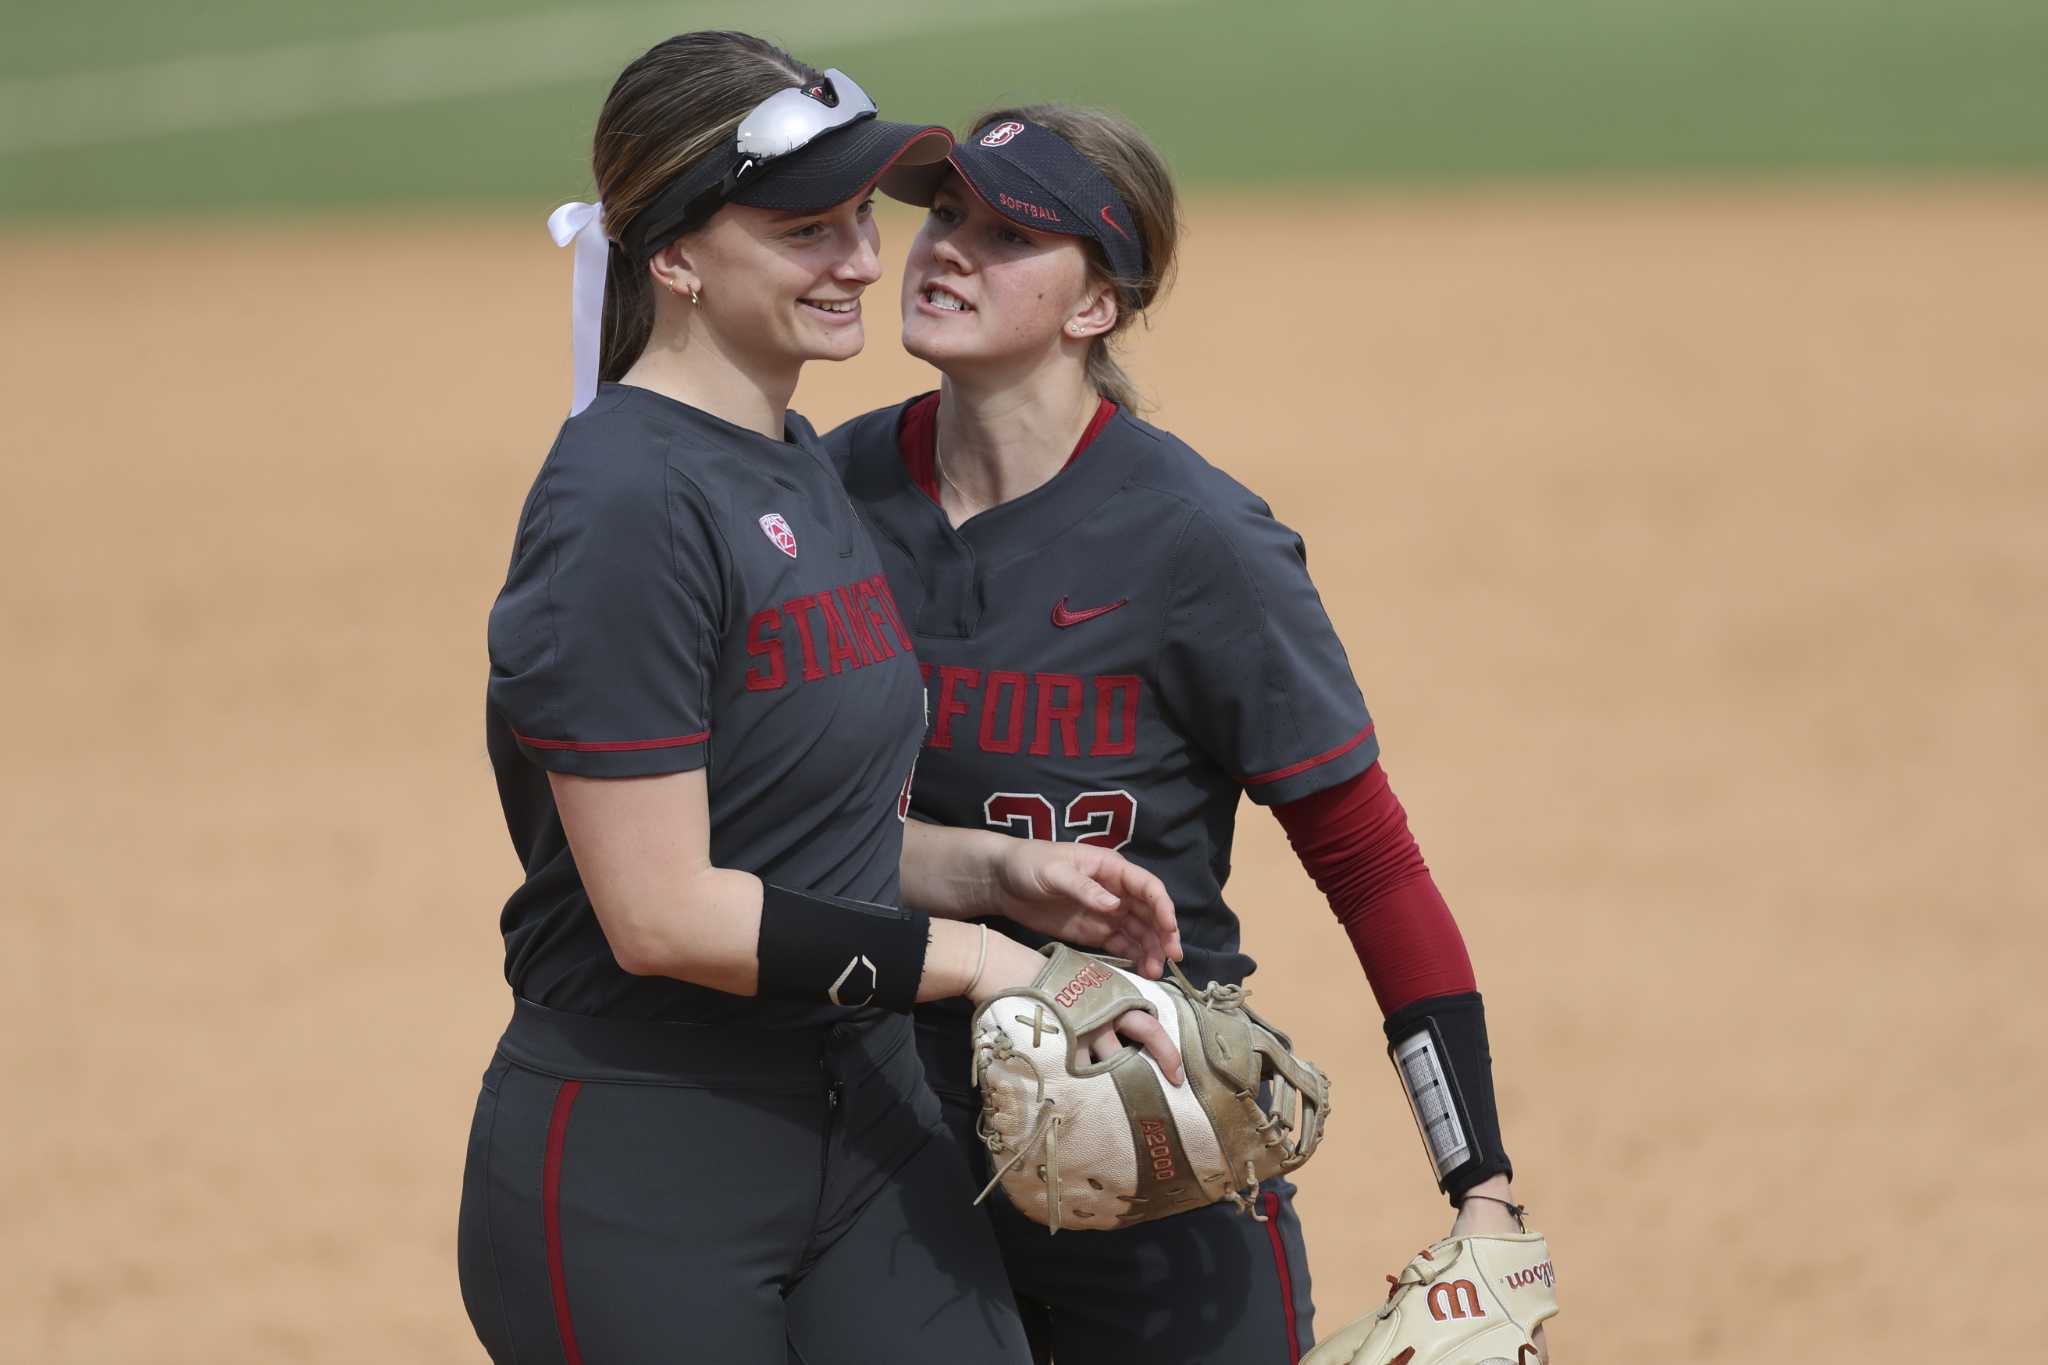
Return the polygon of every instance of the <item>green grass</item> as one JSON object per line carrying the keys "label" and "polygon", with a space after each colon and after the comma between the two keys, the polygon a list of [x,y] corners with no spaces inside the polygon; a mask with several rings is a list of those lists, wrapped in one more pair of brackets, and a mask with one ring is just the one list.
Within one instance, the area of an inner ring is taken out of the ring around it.
{"label": "green grass", "polygon": [[[775,6],[679,6],[649,23],[751,22],[811,60],[854,71],[893,117],[955,122],[995,99],[1055,96],[1114,106],[1140,120],[1193,182],[1380,181],[2038,169],[2048,165],[2048,4],[2041,0],[1951,0],[1920,6],[1861,0],[1192,0],[1095,11],[1042,24],[1022,5],[1015,23],[960,34],[806,43],[805,7],[778,26]],[[612,73],[480,96],[0,156],[0,217],[149,212],[214,205],[316,206],[391,200],[541,202],[585,190],[588,129]],[[66,8],[12,6],[0,45],[0,79],[59,74],[540,11],[545,5],[442,0],[430,11],[388,0],[317,6],[258,0],[178,4],[115,0]]]}
{"label": "green grass", "polygon": [[193,55],[254,51],[288,43],[356,38],[388,32],[564,8],[547,0],[436,0],[424,5],[415,0],[198,0],[83,0],[63,5],[12,0],[0,31],[0,77],[56,74],[119,67]]}

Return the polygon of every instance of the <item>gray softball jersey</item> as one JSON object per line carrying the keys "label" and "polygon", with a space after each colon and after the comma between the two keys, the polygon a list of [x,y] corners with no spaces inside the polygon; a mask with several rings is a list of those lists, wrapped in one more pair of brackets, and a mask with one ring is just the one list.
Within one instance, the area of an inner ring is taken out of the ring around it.
{"label": "gray softball jersey", "polygon": [[[954,527],[909,472],[898,440],[906,403],[866,414],[829,433],[824,443],[875,534],[925,674],[932,719],[910,811],[925,820],[1115,847],[1162,878],[1177,905],[1190,977],[1240,982],[1256,965],[1240,951],[1239,920],[1224,897],[1240,793],[1268,806],[1296,800],[1358,775],[1379,756],[1371,719],[1347,658],[1307,572],[1304,544],[1263,502],[1172,435],[1119,410],[1070,464],[1041,488]],[[926,1051],[928,1067],[941,1090],[965,1088],[966,1046],[954,1001],[920,1008],[920,1021],[959,1035],[960,1046]]]}
{"label": "gray softball jersey", "polygon": [[565,422],[525,501],[506,583],[490,614],[487,737],[507,826],[526,873],[502,912],[507,977],[518,996],[568,1013],[795,1028],[844,1020],[860,1011],[738,997],[664,978],[627,975],[610,953],[569,850],[546,774],[629,777],[707,768],[712,862],[798,889],[892,904],[898,897],[904,796],[924,726],[920,681],[906,624],[892,599],[879,556],[807,421],[792,412],[780,442],[638,387],[604,384],[589,408]]}

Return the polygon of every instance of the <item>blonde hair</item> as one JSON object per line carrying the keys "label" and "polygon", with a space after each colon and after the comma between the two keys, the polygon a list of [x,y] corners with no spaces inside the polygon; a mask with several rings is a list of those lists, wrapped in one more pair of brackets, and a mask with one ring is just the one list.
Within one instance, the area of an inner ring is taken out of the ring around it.
{"label": "blonde hair", "polygon": [[1089,380],[1098,393],[1130,411],[1142,407],[1137,389],[1114,353],[1119,339],[1167,290],[1173,276],[1181,227],[1178,196],[1165,158],[1131,121],[1108,111],[1051,103],[992,108],[972,121],[964,132],[967,137],[995,122],[1012,119],[1043,126],[1063,138],[1107,179],[1127,205],[1143,245],[1144,274],[1136,278],[1118,277],[1099,245],[1088,239],[1085,247],[1099,277],[1117,289],[1120,307],[1116,326],[1093,341],[1086,361]]}

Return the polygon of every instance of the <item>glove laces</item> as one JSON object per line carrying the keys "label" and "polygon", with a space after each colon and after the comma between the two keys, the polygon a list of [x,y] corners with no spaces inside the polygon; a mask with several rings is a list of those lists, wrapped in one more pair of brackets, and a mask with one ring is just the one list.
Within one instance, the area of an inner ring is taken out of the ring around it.
{"label": "glove laces", "polygon": [[[1058,1133],[1065,1120],[1055,1112],[1056,1100],[1045,1094],[1044,1078],[1033,1064],[1033,1073],[1037,1091],[1037,1110],[1024,1140],[994,1174],[973,1201],[976,1206],[983,1202],[1005,1175],[1026,1159],[1042,1139],[1046,1149],[1046,1185],[1049,1205],[1051,1236],[1061,1228],[1058,1163]],[[973,1082],[979,1090],[982,1071],[989,1059],[1007,1059],[1018,1054],[1007,1035],[999,1031],[975,1049]],[[988,1128],[984,1111],[976,1115],[977,1132],[992,1150],[999,1150],[1004,1141],[1000,1133]]]}

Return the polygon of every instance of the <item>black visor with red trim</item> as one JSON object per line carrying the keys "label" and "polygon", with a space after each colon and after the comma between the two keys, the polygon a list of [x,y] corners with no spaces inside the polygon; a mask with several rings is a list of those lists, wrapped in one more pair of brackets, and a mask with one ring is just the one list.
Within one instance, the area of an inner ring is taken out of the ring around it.
{"label": "black visor with red trim", "polygon": [[1017,119],[1003,119],[984,126],[968,139],[955,145],[944,162],[926,165],[898,165],[881,176],[877,187],[892,197],[914,205],[929,206],[950,169],[993,210],[1017,225],[1037,231],[1090,238],[1100,245],[1129,302],[1135,303],[1135,293],[1130,287],[1147,275],[1143,246],[1128,206],[1103,174],[1069,143],[1046,127]]}

